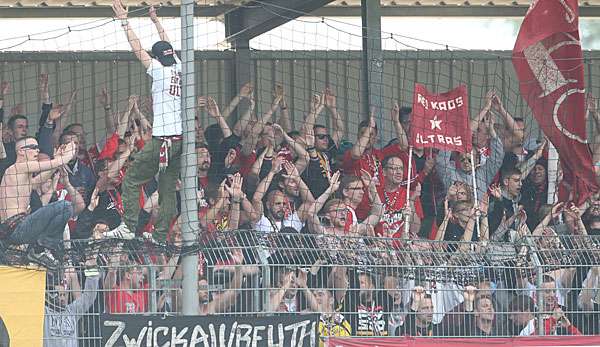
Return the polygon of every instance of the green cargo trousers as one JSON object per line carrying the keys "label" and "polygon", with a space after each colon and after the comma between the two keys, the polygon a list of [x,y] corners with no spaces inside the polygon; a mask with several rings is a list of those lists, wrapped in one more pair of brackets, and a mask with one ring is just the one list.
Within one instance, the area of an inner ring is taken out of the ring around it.
{"label": "green cargo trousers", "polygon": [[[137,228],[140,209],[139,200],[140,188],[151,179],[159,171],[159,160],[160,150],[163,140],[153,137],[152,140],[146,143],[141,151],[133,156],[134,159],[132,165],[127,171],[122,186],[122,200],[124,211],[124,221],[127,226],[132,232],[136,232]],[[164,172],[160,172],[158,184],[159,198],[159,215],[153,235],[155,240],[165,242],[169,230],[170,224],[176,213],[176,182],[179,176],[181,161],[182,145],[182,141],[172,141],[172,145],[170,149],[168,166]]]}

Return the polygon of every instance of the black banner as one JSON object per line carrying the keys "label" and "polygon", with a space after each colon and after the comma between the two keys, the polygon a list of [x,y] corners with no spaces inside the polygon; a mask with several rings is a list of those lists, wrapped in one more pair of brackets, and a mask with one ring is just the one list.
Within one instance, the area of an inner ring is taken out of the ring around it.
{"label": "black banner", "polygon": [[271,346],[275,347],[302,346],[310,347],[317,345],[319,314],[296,314],[290,315],[267,317],[254,317],[244,316],[236,317],[214,316],[189,316],[165,317],[158,315],[102,315],[102,346],[107,347],[206,347]]}

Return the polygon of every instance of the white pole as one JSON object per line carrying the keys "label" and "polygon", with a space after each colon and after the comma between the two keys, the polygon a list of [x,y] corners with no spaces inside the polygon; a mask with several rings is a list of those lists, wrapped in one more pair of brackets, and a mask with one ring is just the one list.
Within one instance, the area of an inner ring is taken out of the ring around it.
{"label": "white pole", "polygon": [[[472,179],[473,188],[474,202],[474,207],[478,209],[478,201],[477,186],[475,170],[474,152],[472,149],[470,155],[471,153]],[[480,235],[480,224],[478,216],[476,218],[476,226],[477,238],[479,241]]]}
{"label": "white pole", "polygon": [[[408,164],[407,184],[406,191],[406,202],[405,209],[408,209],[410,206],[410,189],[411,181],[412,163],[413,147],[411,146],[409,147]],[[408,236],[410,228],[410,217],[409,215],[405,215],[404,222],[404,229],[403,238],[408,240]]]}
{"label": "white pole", "polygon": [[547,174],[548,184],[548,188],[547,203],[551,205],[555,203],[557,196],[557,181],[556,183],[558,172],[558,154],[556,149],[552,142],[548,141],[548,151],[549,149],[548,157]]}

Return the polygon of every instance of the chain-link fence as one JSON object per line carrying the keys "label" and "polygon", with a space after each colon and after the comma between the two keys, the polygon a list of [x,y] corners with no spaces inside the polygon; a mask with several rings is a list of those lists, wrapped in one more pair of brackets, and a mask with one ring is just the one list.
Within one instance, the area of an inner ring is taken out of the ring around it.
{"label": "chain-link fence", "polygon": [[[51,268],[47,272],[44,342],[50,346],[92,346],[101,344],[102,314],[114,314],[178,316],[182,312],[180,256],[192,252],[199,252],[199,315],[245,317],[277,316],[281,319],[301,313],[319,313],[319,336],[441,336],[445,337],[597,334],[599,321],[600,238],[587,236],[528,237],[514,242],[460,243],[291,233],[260,234],[254,231],[245,230],[210,235],[192,247],[160,246],[140,240],[77,240],[66,246],[65,261],[40,264]],[[31,264],[26,250],[12,247],[2,249],[4,264],[21,265]]]}

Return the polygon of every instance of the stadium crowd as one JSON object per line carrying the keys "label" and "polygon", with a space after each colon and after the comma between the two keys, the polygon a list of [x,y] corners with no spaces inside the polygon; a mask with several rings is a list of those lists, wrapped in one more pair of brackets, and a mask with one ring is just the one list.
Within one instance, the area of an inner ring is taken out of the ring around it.
{"label": "stadium crowd", "polygon": [[[482,247],[491,242],[517,249],[526,237],[535,236],[538,248],[573,247],[551,243],[565,235],[600,235],[600,198],[595,194],[581,207],[569,202],[549,205],[548,151],[546,140],[529,138],[524,119],[510,115],[500,95],[490,90],[479,114],[470,121],[475,155],[416,148],[408,156],[412,109],[393,104],[389,114],[395,137],[380,148],[380,133],[373,114],[358,123],[358,137],[350,140],[340,112],[333,87],[313,95],[301,128],[293,128],[285,89],[277,85],[269,110],[256,115],[253,84],[247,83],[223,110],[211,96],[197,97],[198,113],[207,112],[214,124],[196,124],[199,239],[207,245],[222,241],[219,235],[238,230],[249,230],[266,252],[253,258],[238,238],[216,258],[202,255],[199,267],[199,315],[248,312],[255,284],[267,280],[256,265],[261,255],[273,264],[270,276],[268,304],[260,309],[265,312],[321,312],[321,336],[508,336],[537,334],[537,305],[543,305],[545,334],[599,334],[600,266],[556,267],[544,274],[541,289],[530,273],[513,271],[503,276],[483,276],[469,283],[407,279],[394,269],[402,252],[447,254],[472,252],[471,245],[454,241],[471,241]],[[113,6],[136,55],[153,81],[150,100],[131,95],[122,111],[114,110],[110,90],[102,88],[97,99],[104,108],[107,132],[104,143],[90,144],[86,124],[69,123],[70,108],[77,94],[62,105],[50,102],[47,73],[40,76],[41,113],[35,136],[20,108],[15,106],[4,124],[5,100],[11,85],[3,81],[0,90],[1,143],[0,154],[0,233],[3,247],[22,247],[33,261],[63,263],[64,241],[79,239],[143,239],[158,247],[181,242],[179,176],[181,150],[180,63],[153,9],[149,13],[162,39],[147,53],[128,24],[126,11],[117,0]],[[62,276],[49,276],[45,326],[46,346],[77,346],[77,335],[98,336],[89,318],[79,326],[78,320],[87,313],[149,313],[150,283],[166,283],[157,302],[159,312],[181,313],[180,269],[178,255],[160,254],[143,260],[124,251],[111,256],[85,260],[85,266],[101,265],[101,272],[87,276],[68,266]],[[316,250],[369,250],[386,269],[383,273],[368,269],[370,259],[347,263],[335,254],[308,267],[295,265],[294,255],[281,250],[300,247],[293,242],[308,243]],[[588,110],[600,132],[600,116],[591,97]],[[386,252],[376,256],[378,247],[386,247]],[[230,117],[238,108],[239,118]]]}

